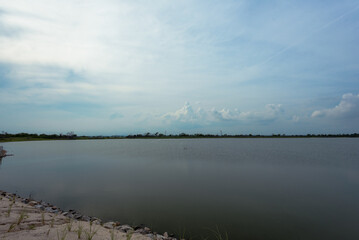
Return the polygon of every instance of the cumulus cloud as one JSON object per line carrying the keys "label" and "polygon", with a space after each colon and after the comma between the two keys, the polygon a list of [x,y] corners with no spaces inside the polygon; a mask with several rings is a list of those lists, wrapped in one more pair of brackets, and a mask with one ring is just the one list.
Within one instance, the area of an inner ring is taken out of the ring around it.
{"label": "cumulus cloud", "polygon": [[319,117],[327,117],[338,118],[355,117],[359,117],[359,94],[355,95],[351,93],[348,93],[343,95],[341,100],[339,104],[332,108],[325,109],[321,110],[317,110],[313,112],[311,116],[314,118]]}
{"label": "cumulus cloud", "polygon": [[237,109],[232,110],[228,109],[217,110],[214,108],[210,110],[206,110],[201,108],[194,110],[192,106],[187,102],[186,102],[184,106],[178,110],[174,112],[170,112],[163,115],[161,118],[169,122],[174,121],[185,123],[208,124],[216,122],[231,121],[243,121],[241,122],[249,121],[264,122],[273,121],[279,117],[284,111],[281,104],[267,104],[264,111],[253,111],[241,112]]}
{"label": "cumulus cloud", "polygon": [[174,112],[167,113],[162,116],[163,119],[168,120],[174,120],[182,122],[188,122],[192,123],[197,122],[203,119],[205,113],[199,108],[195,111],[191,105],[187,102],[186,102],[184,106],[176,111]]}

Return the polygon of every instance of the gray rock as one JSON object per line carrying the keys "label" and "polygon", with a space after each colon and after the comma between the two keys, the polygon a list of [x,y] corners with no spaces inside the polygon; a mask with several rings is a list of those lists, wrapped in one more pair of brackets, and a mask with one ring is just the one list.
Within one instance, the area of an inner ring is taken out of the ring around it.
{"label": "gray rock", "polygon": [[150,233],[151,234],[149,234],[144,235],[150,238],[153,239],[156,237],[154,235]]}
{"label": "gray rock", "polygon": [[34,206],[36,209],[45,210],[45,207],[43,205],[39,204],[38,204]]}
{"label": "gray rock", "polygon": [[139,228],[134,231],[137,233],[139,233],[144,235],[150,233],[141,228]]}
{"label": "gray rock", "polygon": [[121,226],[117,226],[116,228],[115,226],[115,229],[120,231],[123,232],[124,232],[121,228]]}
{"label": "gray rock", "polygon": [[38,202],[34,201],[30,201],[28,204],[31,206],[39,205],[38,204]]}
{"label": "gray rock", "polygon": [[58,209],[51,207],[47,207],[46,206],[45,211],[52,213],[57,213],[60,211]]}
{"label": "gray rock", "polygon": [[133,227],[135,229],[133,230],[143,229],[144,228],[144,224],[139,224],[141,225],[137,225]]}
{"label": "gray rock", "polygon": [[82,220],[89,222],[91,220],[90,217],[86,216],[82,216]]}
{"label": "gray rock", "polygon": [[122,225],[115,228],[121,231],[126,233],[130,231],[134,231],[134,229],[128,225]]}
{"label": "gray rock", "polygon": [[115,222],[107,222],[103,224],[103,227],[110,229],[113,229],[115,225]]}
{"label": "gray rock", "polygon": [[100,220],[93,220],[92,222],[97,225],[99,225],[103,222]]}

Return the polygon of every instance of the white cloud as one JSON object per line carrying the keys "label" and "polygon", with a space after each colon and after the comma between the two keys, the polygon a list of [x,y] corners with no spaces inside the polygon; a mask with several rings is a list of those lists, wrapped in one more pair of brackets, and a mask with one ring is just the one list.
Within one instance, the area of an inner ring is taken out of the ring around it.
{"label": "white cloud", "polygon": [[186,122],[193,123],[203,120],[206,113],[204,112],[199,108],[195,111],[192,107],[187,101],[184,106],[178,110],[172,113],[167,113],[162,116],[163,119],[168,120],[174,120],[182,122]]}
{"label": "white cloud", "polygon": [[315,118],[316,117],[325,117],[340,118],[351,117],[349,118],[355,117],[359,117],[359,94],[355,95],[351,93],[347,93],[342,96],[342,99],[338,105],[333,108],[318,110],[314,111],[311,116]]}
{"label": "white cloud", "polygon": [[250,121],[254,121],[259,122],[263,121],[267,122],[269,121],[273,121],[279,117],[284,111],[281,104],[267,104],[264,111],[255,111],[241,112],[236,109],[232,110],[227,109],[217,110],[214,108],[210,110],[207,110],[199,108],[195,111],[192,107],[187,101],[184,106],[180,109],[174,112],[168,112],[161,117],[167,121],[176,121],[184,123],[209,124],[214,122],[229,121],[243,121],[241,122]]}

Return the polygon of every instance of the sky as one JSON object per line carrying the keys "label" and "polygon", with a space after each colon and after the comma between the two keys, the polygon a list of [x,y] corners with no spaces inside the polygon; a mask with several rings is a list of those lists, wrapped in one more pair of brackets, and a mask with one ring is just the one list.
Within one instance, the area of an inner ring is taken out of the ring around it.
{"label": "sky", "polygon": [[151,1],[139,0],[0,0],[0,131],[38,133],[64,133],[72,131],[80,135],[122,135],[151,132],[160,132],[170,134],[184,133],[239,134],[284,134],[353,133],[359,131],[359,2],[355,0],[296,1],[288,0],[261,1],[257,0],[155,0]]}

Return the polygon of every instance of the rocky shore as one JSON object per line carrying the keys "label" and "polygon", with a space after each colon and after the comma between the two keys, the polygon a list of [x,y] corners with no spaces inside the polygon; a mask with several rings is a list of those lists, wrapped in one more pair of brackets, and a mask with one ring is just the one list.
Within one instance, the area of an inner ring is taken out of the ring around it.
{"label": "rocky shore", "polygon": [[16,194],[5,192],[0,190],[0,239],[14,239],[18,240],[33,239],[53,239],[64,240],[87,239],[98,240],[103,239],[116,240],[127,240],[131,239],[136,240],[177,240],[173,236],[169,236],[167,232],[160,234],[152,232],[150,228],[143,226],[132,226],[115,222],[104,222],[99,218],[83,215],[75,210],[64,211],[57,207],[43,201],[36,201],[32,199],[22,198]]}

